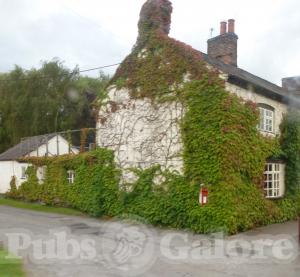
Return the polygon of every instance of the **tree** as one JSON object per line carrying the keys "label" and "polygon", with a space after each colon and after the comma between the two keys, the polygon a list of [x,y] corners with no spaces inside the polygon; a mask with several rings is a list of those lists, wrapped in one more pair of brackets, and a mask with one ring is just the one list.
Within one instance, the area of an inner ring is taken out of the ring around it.
{"label": "tree", "polygon": [[109,79],[109,77],[101,72],[98,78],[82,77],[77,67],[71,70],[66,67],[58,60],[53,60],[49,62],[43,62],[40,69],[25,70],[18,66],[10,72],[0,75],[0,152],[19,142],[21,138],[60,131],[84,128],[95,128],[95,118],[93,110],[93,103],[99,94],[101,94]]}

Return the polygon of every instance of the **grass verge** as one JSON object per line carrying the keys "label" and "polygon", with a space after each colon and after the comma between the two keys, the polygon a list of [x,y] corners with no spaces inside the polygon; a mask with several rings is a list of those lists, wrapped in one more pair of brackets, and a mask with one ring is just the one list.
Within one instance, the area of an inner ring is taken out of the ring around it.
{"label": "grass verge", "polygon": [[81,212],[74,209],[68,208],[56,207],[43,205],[35,203],[31,203],[14,200],[5,198],[0,198],[0,205],[8,206],[22,209],[26,209],[36,211],[43,212],[60,214],[76,216],[82,216],[86,215]]}
{"label": "grass verge", "polygon": [[0,247],[0,276],[11,277],[24,277],[26,276],[23,270],[23,268],[22,261],[19,259],[7,259],[6,257],[8,254],[4,249]]}

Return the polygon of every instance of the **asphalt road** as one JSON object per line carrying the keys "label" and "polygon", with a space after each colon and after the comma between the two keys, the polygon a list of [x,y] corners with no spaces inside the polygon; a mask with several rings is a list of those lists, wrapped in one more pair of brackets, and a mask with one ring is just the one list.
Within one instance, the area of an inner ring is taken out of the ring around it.
{"label": "asphalt road", "polygon": [[29,277],[72,276],[79,277],[110,276],[146,276],[181,277],[203,276],[207,277],[232,276],[268,276],[272,277],[283,276],[300,277],[300,263],[298,247],[296,242],[297,232],[297,223],[293,222],[261,228],[229,238],[223,238],[222,233],[209,236],[194,235],[183,231],[156,229],[148,226],[122,221],[105,221],[82,217],[76,217],[36,212],[0,206],[0,243],[9,248],[11,252],[23,258],[25,269]]}

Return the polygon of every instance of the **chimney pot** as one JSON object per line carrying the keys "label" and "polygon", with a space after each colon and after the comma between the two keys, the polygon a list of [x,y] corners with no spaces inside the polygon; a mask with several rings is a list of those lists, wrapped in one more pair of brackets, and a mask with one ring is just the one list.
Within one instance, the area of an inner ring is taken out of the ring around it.
{"label": "chimney pot", "polygon": [[283,78],[282,81],[282,87],[287,90],[290,91],[296,91],[300,92],[300,76],[294,76],[296,77],[291,77]]}
{"label": "chimney pot", "polygon": [[227,64],[229,64],[236,67],[237,65],[237,58],[238,40],[238,36],[233,32],[235,32],[234,27],[235,20],[231,19],[229,21],[228,19],[229,28],[227,33],[227,22],[222,21],[220,27],[221,25],[221,30],[220,35],[215,37],[208,40],[208,45],[207,52],[208,56],[212,57],[213,58],[218,59]]}
{"label": "chimney pot", "polygon": [[235,33],[235,20],[233,19],[229,19],[228,22],[228,32],[231,33]]}
{"label": "chimney pot", "polygon": [[226,33],[227,31],[227,22],[223,21],[222,20],[220,27],[220,35],[222,35]]}

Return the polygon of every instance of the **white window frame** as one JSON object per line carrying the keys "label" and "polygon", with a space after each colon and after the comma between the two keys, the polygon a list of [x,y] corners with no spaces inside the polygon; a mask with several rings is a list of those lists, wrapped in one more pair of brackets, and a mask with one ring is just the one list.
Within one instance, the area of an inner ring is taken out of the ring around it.
{"label": "white window frame", "polygon": [[74,184],[75,180],[75,171],[73,170],[68,170],[67,173],[67,179],[69,184]]}
{"label": "white window frame", "polygon": [[46,177],[47,166],[40,166],[42,167],[38,167],[38,172],[37,176],[39,180],[39,183],[43,183]]}
{"label": "white window frame", "polygon": [[265,164],[264,179],[264,185],[265,197],[269,199],[273,199],[280,198],[284,196],[284,171],[285,167],[284,164],[276,162],[269,162]]}
{"label": "white window frame", "polygon": [[263,106],[263,105],[258,107],[260,114],[259,130],[264,132],[273,133],[274,133],[275,119],[275,112],[273,108],[271,107]]}
{"label": "white window frame", "polygon": [[26,172],[28,167],[26,166],[21,166],[21,178],[22,180],[26,180],[28,177],[27,173]]}

